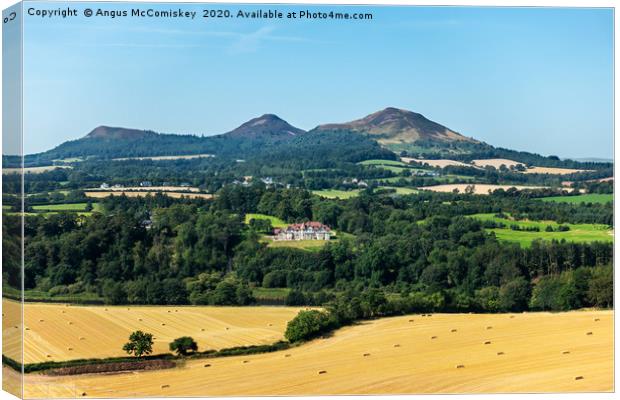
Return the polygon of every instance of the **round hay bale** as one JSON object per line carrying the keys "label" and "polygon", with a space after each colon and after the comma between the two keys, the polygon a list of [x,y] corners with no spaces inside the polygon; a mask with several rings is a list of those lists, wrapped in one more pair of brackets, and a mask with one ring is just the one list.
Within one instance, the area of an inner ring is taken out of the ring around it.
{"label": "round hay bale", "polygon": [[415,320],[411,319],[407,322],[413,323],[414,321]]}
{"label": "round hay bale", "polygon": [[570,351],[563,351],[562,353],[563,355],[570,354]]}
{"label": "round hay bale", "polygon": [[322,371],[318,371],[319,376],[320,375],[323,374],[325,374],[328,372],[324,370],[320,370]]}
{"label": "round hay bale", "polygon": [[364,352],[363,357],[367,357],[370,356],[370,353],[365,353]]}
{"label": "round hay bale", "polygon": [[400,347],[400,344],[395,344],[392,346],[396,348]]}
{"label": "round hay bale", "polygon": [[593,335],[593,332],[587,332],[586,335]]}
{"label": "round hay bale", "polygon": [[582,380],[585,378],[582,376],[578,376],[573,379],[577,380]]}
{"label": "round hay bale", "polygon": [[497,352],[497,354],[498,356],[503,355],[504,355],[504,352]]}
{"label": "round hay bale", "polygon": [[484,344],[487,345],[491,344],[491,341],[485,341]]}
{"label": "round hay bale", "polygon": [[457,332],[457,329],[451,329],[451,332]]}
{"label": "round hay bale", "polygon": [[460,365],[456,365],[456,369],[461,369],[466,367],[462,364],[458,364]]}
{"label": "round hay bale", "polygon": [[249,360],[243,360],[244,365],[245,363],[249,363]]}
{"label": "round hay bale", "polygon": [[161,388],[164,389],[164,388],[168,388],[171,386],[167,384],[164,385],[161,385]]}
{"label": "round hay bale", "polygon": [[284,357],[286,358],[291,357],[291,354],[285,354]]}
{"label": "round hay bale", "polygon": [[210,367],[211,367],[211,364],[205,364],[204,366],[205,368]]}
{"label": "round hay bale", "polygon": [[489,330],[493,328],[492,326],[487,326],[486,329]]}
{"label": "round hay bale", "polygon": [[431,340],[437,339],[437,336],[433,336],[432,335]]}

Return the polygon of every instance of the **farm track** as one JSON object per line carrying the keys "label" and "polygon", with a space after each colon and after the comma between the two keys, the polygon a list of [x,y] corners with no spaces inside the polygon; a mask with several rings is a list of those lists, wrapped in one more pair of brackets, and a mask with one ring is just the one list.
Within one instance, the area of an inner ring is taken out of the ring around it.
{"label": "farm track", "polygon": [[188,361],[184,367],[172,370],[130,373],[111,376],[99,375],[54,378],[33,374],[26,376],[25,396],[29,398],[82,396],[103,397],[292,395],[363,394],[548,392],[613,392],[613,311],[576,311],[563,313],[486,314],[436,314],[424,317],[419,315],[388,318],[365,322],[338,330],[333,336],[280,352],[255,355]]}

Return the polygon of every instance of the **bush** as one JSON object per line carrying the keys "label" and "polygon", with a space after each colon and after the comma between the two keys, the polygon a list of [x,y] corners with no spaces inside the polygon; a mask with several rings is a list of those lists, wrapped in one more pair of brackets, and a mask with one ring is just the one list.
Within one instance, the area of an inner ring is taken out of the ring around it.
{"label": "bush", "polygon": [[292,343],[298,342],[311,339],[330,329],[331,321],[330,317],[328,313],[316,310],[312,310],[308,311],[300,311],[294,319],[288,322],[285,334],[286,339]]}

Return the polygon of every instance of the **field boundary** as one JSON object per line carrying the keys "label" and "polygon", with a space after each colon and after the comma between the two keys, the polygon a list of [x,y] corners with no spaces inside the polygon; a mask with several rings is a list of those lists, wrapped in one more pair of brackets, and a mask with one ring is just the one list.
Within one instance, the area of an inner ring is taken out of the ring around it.
{"label": "field boundary", "polygon": [[[219,350],[207,350],[203,352],[198,352],[185,356],[180,356],[168,353],[146,356],[138,358],[134,357],[119,357],[84,359],[80,359],[65,361],[51,361],[47,362],[23,364],[3,354],[1,363],[19,372],[27,373],[42,372],[52,375],[72,375],[85,373],[104,372],[116,371],[115,372],[143,369],[141,363],[149,362],[168,361],[172,362],[186,360],[215,358],[259,354],[285,350],[293,346],[289,342],[283,341],[279,341],[274,343],[266,345],[255,345],[226,348]],[[101,365],[117,365],[97,371],[85,367]],[[66,370],[63,373],[56,373],[52,371]],[[68,373],[68,371],[73,371],[73,373]]]}

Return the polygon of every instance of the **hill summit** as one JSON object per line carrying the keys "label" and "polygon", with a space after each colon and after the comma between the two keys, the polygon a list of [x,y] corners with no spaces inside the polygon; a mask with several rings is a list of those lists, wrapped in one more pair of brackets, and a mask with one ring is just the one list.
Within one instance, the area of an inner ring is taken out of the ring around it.
{"label": "hill summit", "polygon": [[120,127],[98,126],[86,135],[85,138],[94,139],[124,140],[133,139],[139,139],[154,134],[154,132],[142,130],[124,128]]}
{"label": "hill summit", "polygon": [[224,134],[226,136],[230,137],[256,139],[257,138],[283,139],[293,137],[305,133],[305,131],[291,125],[287,122],[276,115],[272,114],[265,114],[259,117],[254,118],[244,123],[235,129]]}
{"label": "hill summit", "polygon": [[345,123],[335,123],[320,125],[315,129],[320,131],[335,130],[347,130],[377,136],[376,140],[382,144],[411,143],[418,141],[461,142],[479,143],[474,139],[466,137],[442,125],[428,119],[421,114],[410,111],[392,107],[388,107],[359,119]]}

